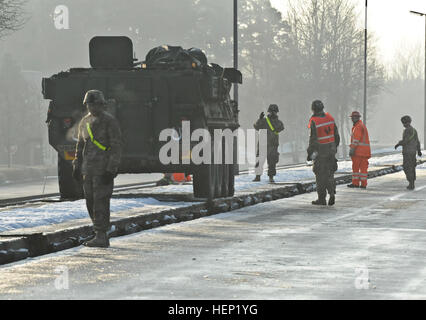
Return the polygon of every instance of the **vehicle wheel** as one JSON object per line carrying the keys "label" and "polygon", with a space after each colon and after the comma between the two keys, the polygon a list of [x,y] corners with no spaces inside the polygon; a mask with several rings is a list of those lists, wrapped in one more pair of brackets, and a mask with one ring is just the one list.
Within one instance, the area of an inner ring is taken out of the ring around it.
{"label": "vehicle wheel", "polygon": [[225,164],[223,165],[222,176],[222,197],[228,197],[229,195],[229,177],[230,173],[229,169],[230,165]]}
{"label": "vehicle wheel", "polygon": [[84,196],[83,188],[81,182],[77,182],[72,176],[72,165],[70,161],[65,160],[58,155],[58,178],[60,195],[61,199],[71,199],[69,200],[82,199]]}
{"label": "vehicle wheel", "polygon": [[199,198],[206,198],[213,199],[215,194],[216,174],[213,164],[207,164],[205,165],[200,165],[194,173],[193,176],[193,187],[194,197]]}
{"label": "vehicle wheel", "polygon": [[222,196],[222,188],[223,176],[224,166],[222,165],[217,164],[213,165],[215,168],[216,179],[215,184],[215,198],[223,197]]}
{"label": "vehicle wheel", "polygon": [[228,179],[229,179],[228,186],[229,184],[228,192],[228,196],[230,197],[234,196],[235,190],[235,186],[234,188],[235,182],[235,178],[234,165],[232,164],[230,165],[228,165],[228,170],[229,174]]}

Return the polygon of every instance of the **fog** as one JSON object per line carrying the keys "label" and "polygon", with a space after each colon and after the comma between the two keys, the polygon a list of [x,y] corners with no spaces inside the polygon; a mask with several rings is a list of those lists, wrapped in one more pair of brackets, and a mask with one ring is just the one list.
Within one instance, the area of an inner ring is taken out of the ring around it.
{"label": "fog", "polygon": [[[46,115],[48,102],[41,97],[41,78],[75,67],[89,67],[88,42],[95,35],[125,35],[132,39],[137,59],[143,61],[149,49],[163,44],[176,45],[186,48],[197,47],[206,52],[209,61],[229,67],[233,66],[232,45],[232,1],[228,0],[125,0],[28,0],[24,7],[23,16],[25,23],[17,29],[0,33],[0,166],[15,165],[51,165],[56,163],[56,153],[47,141]],[[280,106],[279,116],[286,128],[280,136],[282,150],[293,150],[293,162],[304,161],[308,135],[307,123],[311,113],[309,104],[316,99],[322,99],[326,108],[335,118],[342,137],[343,146],[339,150],[340,155],[346,155],[351,125],[349,115],[353,110],[363,111],[363,30],[359,28],[362,18],[351,0],[325,0],[320,4],[313,0],[295,0],[290,2],[287,12],[281,13],[272,7],[268,0],[239,0],[239,68],[243,74],[244,83],[239,89],[240,124],[249,129],[271,102]],[[392,66],[384,65],[375,51],[376,35],[369,35],[368,111],[367,126],[370,132],[370,138],[376,146],[392,146],[402,137],[401,115],[410,114],[423,144],[423,48],[413,48],[411,52],[402,52]]]}

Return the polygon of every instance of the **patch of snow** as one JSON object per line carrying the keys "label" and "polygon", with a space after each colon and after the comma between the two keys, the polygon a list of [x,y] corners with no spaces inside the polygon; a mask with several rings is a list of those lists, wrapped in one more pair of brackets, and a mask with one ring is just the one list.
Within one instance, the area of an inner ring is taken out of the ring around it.
{"label": "patch of snow", "polygon": [[[52,203],[36,207],[16,208],[6,209],[0,212],[0,232],[8,231],[17,229],[56,224],[78,219],[87,219],[88,215],[84,199],[73,202]],[[147,208],[157,209],[162,208],[177,208],[187,206],[191,203],[183,202],[165,202],[159,201],[153,198],[123,198],[123,199],[111,198],[111,209],[112,217],[117,212]],[[314,181],[315,177],[312,171],[312,166],[307,166],[303,167],[289,168],[277,171],[276,182],[287,183],[292,183]],[[251,174],[236,176],[235,187],[236,191],[242,191],[256,188],[260,186],[267,186],[268,180],[264,173],[261,182],[252,182],[254,176],[254,172],[249,173]],[[160,194],[167,193],[192,193],[192,184],[185,184],[183,185],[171,185],[162,187],[143,189],[144,192],[151,192]],[[379,166],[402,163],[402,153],[378,157],[373,157],[369,160],[370,166]],[[345,161],[339,161],[337,173],[350,173],[352,169],[352,162],[349,160]],[[419,169],[426,169],[426,164],[422,164],[417,167]],[[267,170],[267,164],[263,167]]]}
{"label": "patch of snow", "polygon": [[[72,220],[89,218],[84,200],[79,200],[71,203],[67,202],[53,203],[35,207],[15,208],[8,210],[0,211],[0,232],[8,231],[23,228],[37,227],[37,226],[63,223]],[[187,206],[190,203],[182,202],[162,202],[152,198],[141,198],[121,199],[111,198],[111,213],[113,217],[114,212],[119,212],[133,209],[148,208],[156,209],[163,208],[175,208]]]}

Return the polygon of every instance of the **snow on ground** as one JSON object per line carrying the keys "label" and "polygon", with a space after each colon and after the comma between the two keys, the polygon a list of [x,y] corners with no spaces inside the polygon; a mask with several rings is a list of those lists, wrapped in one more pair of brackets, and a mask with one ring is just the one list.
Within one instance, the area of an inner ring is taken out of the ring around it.
{"label": "snow on ground", "polygon": [[424,163],[422,164],[417,166],[416,169],[426,169],[426,163]]}
{"label": "snow on ground", "polygon": [[[8,231],[23,228],[38,227],[36,226],[56,224],[78,219],[89,218],[85,204],[85,199],[72,202],[61,202],[48,204],[36,207],[16,208],[11,208],[0,212],[0,232]],[[147,209],[152,208],[153,210],[183,207],[191,204],[184,202],[162,202],[152,198],[141,198],[121,199],[111,198],[111,213],[113,217],[114,212],[126,211],[137,208],[142,208]]]}
{"label": "snow on ground", "polygon": [[[61,223],[72,220],[88,218],[88,214],[86,209],[84,199],[70,203],[68,202],[48,204],[36,207],[16,208],[7,208],[0,211],[0,232],[13,230],[21,228],[26,228]],[[162,209],[175,208],[190,205],[186,202],[161,202],[152,198],[133,198],[119,199],[113,198],[111,201],[111,208],[112,216],[114,216],[114,212],[127,211],[133,209]],[[275,179],[278,182],[301,182],[312,181],[315,177],[310,166],[279,170]],[[251,174],[236,176],[235,187],[237,192],[251,189],[269,184],[265,173],[262,177],[262,181],[255,183],[251,181],[254,177],[254,172],[249,173]],[[167,193],[192,193],[192,185],[172,185],[159,188],[143,189],[144,192]],[[391,164],[402,163],[402,154],[396,154],[380,157],[374,157],[369,160],[370,168],[373,166],[379,166]],[[352,164],[351,161],[340,161],[338,164],[338,173],[350,173]],[[417,167],[420,169],[426,169],[426,163]],[[265,170],[268,168],[265,163]]]}
{"label": "snow on ground", "polygon": [[[312,166],[306,166],[304,167],[298,167],[278,170],[275,179],[276,182],[292,183],[311,181],[315,179],[315,176],[312,171]],[[265,163],[264,168],[264,172],[261,182],[252,182],[255,175],[253,168],[251,168],[248,175],[241,175],[236,177],[235,186],[235,191],[243,191],[255,188],[257,186],[268,185],[268,177],[266,176],[267,164]],[[167,193],[192,193],[192,185],[188,184],[184,184],[182,185],[174,185],[164,186],[160,188],[144,189],[144,192]],[[402,163],[402,154],[395,154],[379,157],[374,157],[369,160],[370,167],[376,167],[386,165]],[[338,169],[337,173],[345,173],[350,174],[352,171],[352,160],[338,161]],[[389,151],[388,149],[384,149],[385,151]]]}

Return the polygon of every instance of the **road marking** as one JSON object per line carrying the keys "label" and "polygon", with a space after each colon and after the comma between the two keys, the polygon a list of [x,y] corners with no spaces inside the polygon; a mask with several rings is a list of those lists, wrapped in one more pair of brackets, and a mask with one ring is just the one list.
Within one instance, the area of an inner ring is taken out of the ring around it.
{"label": "road marking", "polygon": [[426,232],[426,229],[418,229],[412,228],[414,229],[406,228],[391,228],[373,227],[355,227],[356,229],[361,230],[371,230],[390,231],[398,231],[417,232]]}
{"label": "road marking", "polygon": [[[374,209],[374,207],[376,207],[380,205],[389,201],[393,201],[398,200],[403,196],[406,195],[411,194],[414,192],[412,191],[407,191],[409,192],[404,192],[390,198],[384,199],[379,202],[374,204],[367,207],[365,207],[357,208],[356,210],[338,217],[331,218],[321,222],[312,225],[309,227],[314,227],[318,226],[332,222],[334,222],[354,216],[358,215],[361,212],[367,212],[365,211],[376,210],[381,210],[378,208]],[[420,187],[415,189],[414,191],[420,191],[426,188],[426,185]],[[371,214],[368,211],[366,214]]]}
{"label": "road marking", "polygon": [[426,185],[419,187],[411,191],[405,192],[397,195],[388,199],[389,201],[393,201],[402,197],[403,196],[410,194],[414,192],[417,192],[422,190],[426,188]]}

